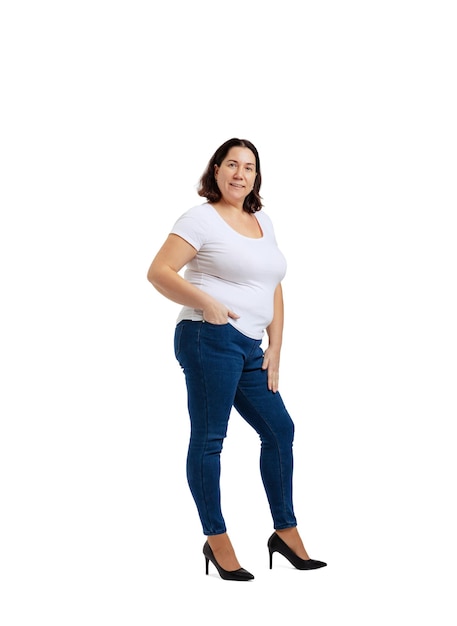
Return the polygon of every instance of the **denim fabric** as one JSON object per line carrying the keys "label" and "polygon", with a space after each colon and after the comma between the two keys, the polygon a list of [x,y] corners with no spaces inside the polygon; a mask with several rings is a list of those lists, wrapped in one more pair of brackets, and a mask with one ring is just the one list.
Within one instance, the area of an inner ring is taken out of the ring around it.
{"label": "denim fabric", "polygon": [[260,340],[251,339],[242,334],[230,324],[216,325],[205,322],[183,320],[177,325],[175,333],[175,355],[185,374],[191,429],[187,460],[187,477],[190,489],[196,504],[205,536],[227,532],[221,508],[220,483],[220,457],[232,406],[256,431],[261,439],[260,458],[260,470],[271,512],[275,530],[296,526],[292,498],[293,448],[294,426],[279,393],[268,391],[266,371],[261,369],[263,354]]}

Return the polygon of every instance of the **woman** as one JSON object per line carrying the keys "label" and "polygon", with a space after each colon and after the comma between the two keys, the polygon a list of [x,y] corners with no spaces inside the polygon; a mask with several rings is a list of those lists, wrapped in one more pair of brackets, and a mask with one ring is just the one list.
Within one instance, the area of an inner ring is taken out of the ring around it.
{"label": "woman", "polygon": [[[210,160],[200,182],[198,193],[208,201],[190,209],[179,218],[150,266],[147,278],[162,295],[182,305],[175,332],[175,355],[185,374],[191,430],[187,461],[187,478],[207,540],[203,548],[207,573],[210,560],[224,580],[252,580],[254,576],[241,567],[227,533],[220,502],[220,456],[232,406],[257,431],[261,440],[260,469],[275,529],[268,541],[271,570],[273,552],[279,552],[298,569],[316,569],[327,564],[309,558],[297,529],[292,500],[292,449],[294,426],[278,391],[278,377],[283,328],[283,300],[281,282],[286,272],[286,261],[277,246],[271,220],[262,212],[260,163],[257,149],[250,141],[234,138],[220,146]],[[261,345],[265,331],[268,338],[268,346],[264,353]],[[187,265],[184,278],[178,273]]]}

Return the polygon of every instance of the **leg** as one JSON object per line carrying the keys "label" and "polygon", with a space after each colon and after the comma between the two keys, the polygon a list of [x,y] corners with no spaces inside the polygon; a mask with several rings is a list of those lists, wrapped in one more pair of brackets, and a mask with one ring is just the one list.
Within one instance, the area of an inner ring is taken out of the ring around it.
{"label": "leg", "polygon": [[305,560],[310,559],[297,529],[297,522],[294,514],[292,493],[294,425],[278,392],[274,393],[268,390],[266,371],[262,370],[263,354],[260,348],[246,364],[235,398],[235,407],[240,414],[259,434],[261,441],[260,469],[273,519],[274,527],[277,533],[296,555]]}
{"label": "leg", "polygon": [[260,469],[272,515],[275,529],[284,529],[296,526],[296,519],[294,514],[292,492],[293,457],[292,450],[294,434],[294,425],[285,407],[279,392],[274,393],[268,390],[267,383],[267,372],[261,369],[263,354],[260,346],[251,358],[247,361],[237,389],[234,405],[238,412],[259,434],[261,441]]}
{"label": "leg", "polygon": [[241,354],[232,344],[226,325],[219,326],[200,322],[185,322],[178,325],[175,335],[175,353],[185,373],[191,429],[187,461],[187,475],[190,489],[195,501],[202,524],[204,534],[208,536],[223,535],[227,531],[221,509],[220,490],[220,456],[237,385],[242,369],[243,360]]}

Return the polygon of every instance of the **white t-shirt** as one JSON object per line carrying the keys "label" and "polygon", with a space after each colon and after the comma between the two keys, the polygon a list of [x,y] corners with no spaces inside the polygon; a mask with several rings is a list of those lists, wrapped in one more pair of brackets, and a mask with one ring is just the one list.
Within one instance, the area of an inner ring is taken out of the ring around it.
{"label": "white t-shirt", "polygon": [[[286,273],[286,261],[277,244],[272,223],[269,217],[261,210],[255,213],[263,234],[261,238],[252,238],[239,234],[223,219],[212,205],[206,203],[189,209],[177,220],[171,231],[191,244],[197,251],[196,256],[188,263],[184,274],[184,278],[222,303],[241,317],[235,320],[229,317],[228,321],[243,334],[254,339],[262,339],[265,330],[272,321],[274,313],[274,291]],[[184,306],[178,317],[178,322],[184,319],[198,321],[203,319],[202,311]]]}

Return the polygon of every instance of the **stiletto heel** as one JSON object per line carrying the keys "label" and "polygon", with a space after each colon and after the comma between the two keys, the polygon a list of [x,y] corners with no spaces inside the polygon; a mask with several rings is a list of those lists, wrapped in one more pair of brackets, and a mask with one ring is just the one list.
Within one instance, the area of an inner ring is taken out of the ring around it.
{"label": "stiletto heel", "polygon": [[326,566],[328,563],[312,559],[303,559],[297,556],[279,536],[277,533],[273,533],[268,541],[268,545],[270,565],[270,569],[272,569],[273,552],[278,552],[288,560],[296,569],[305,570],[317,569]]}
{"label": "stiletto heel", "polygon": [[208,542],[205,542],[203,549],[203,553],[205,557],[206,567],[206,575],[208,575],[209,565],[209,561],[211,561],[217,570],[221,578],[225,580],[245,581],[254,579],[254,576],[249,572],[243,568],[238,569],[233,571],[228,571],[222,568],[219,564],[215,558],[211,548]]}

